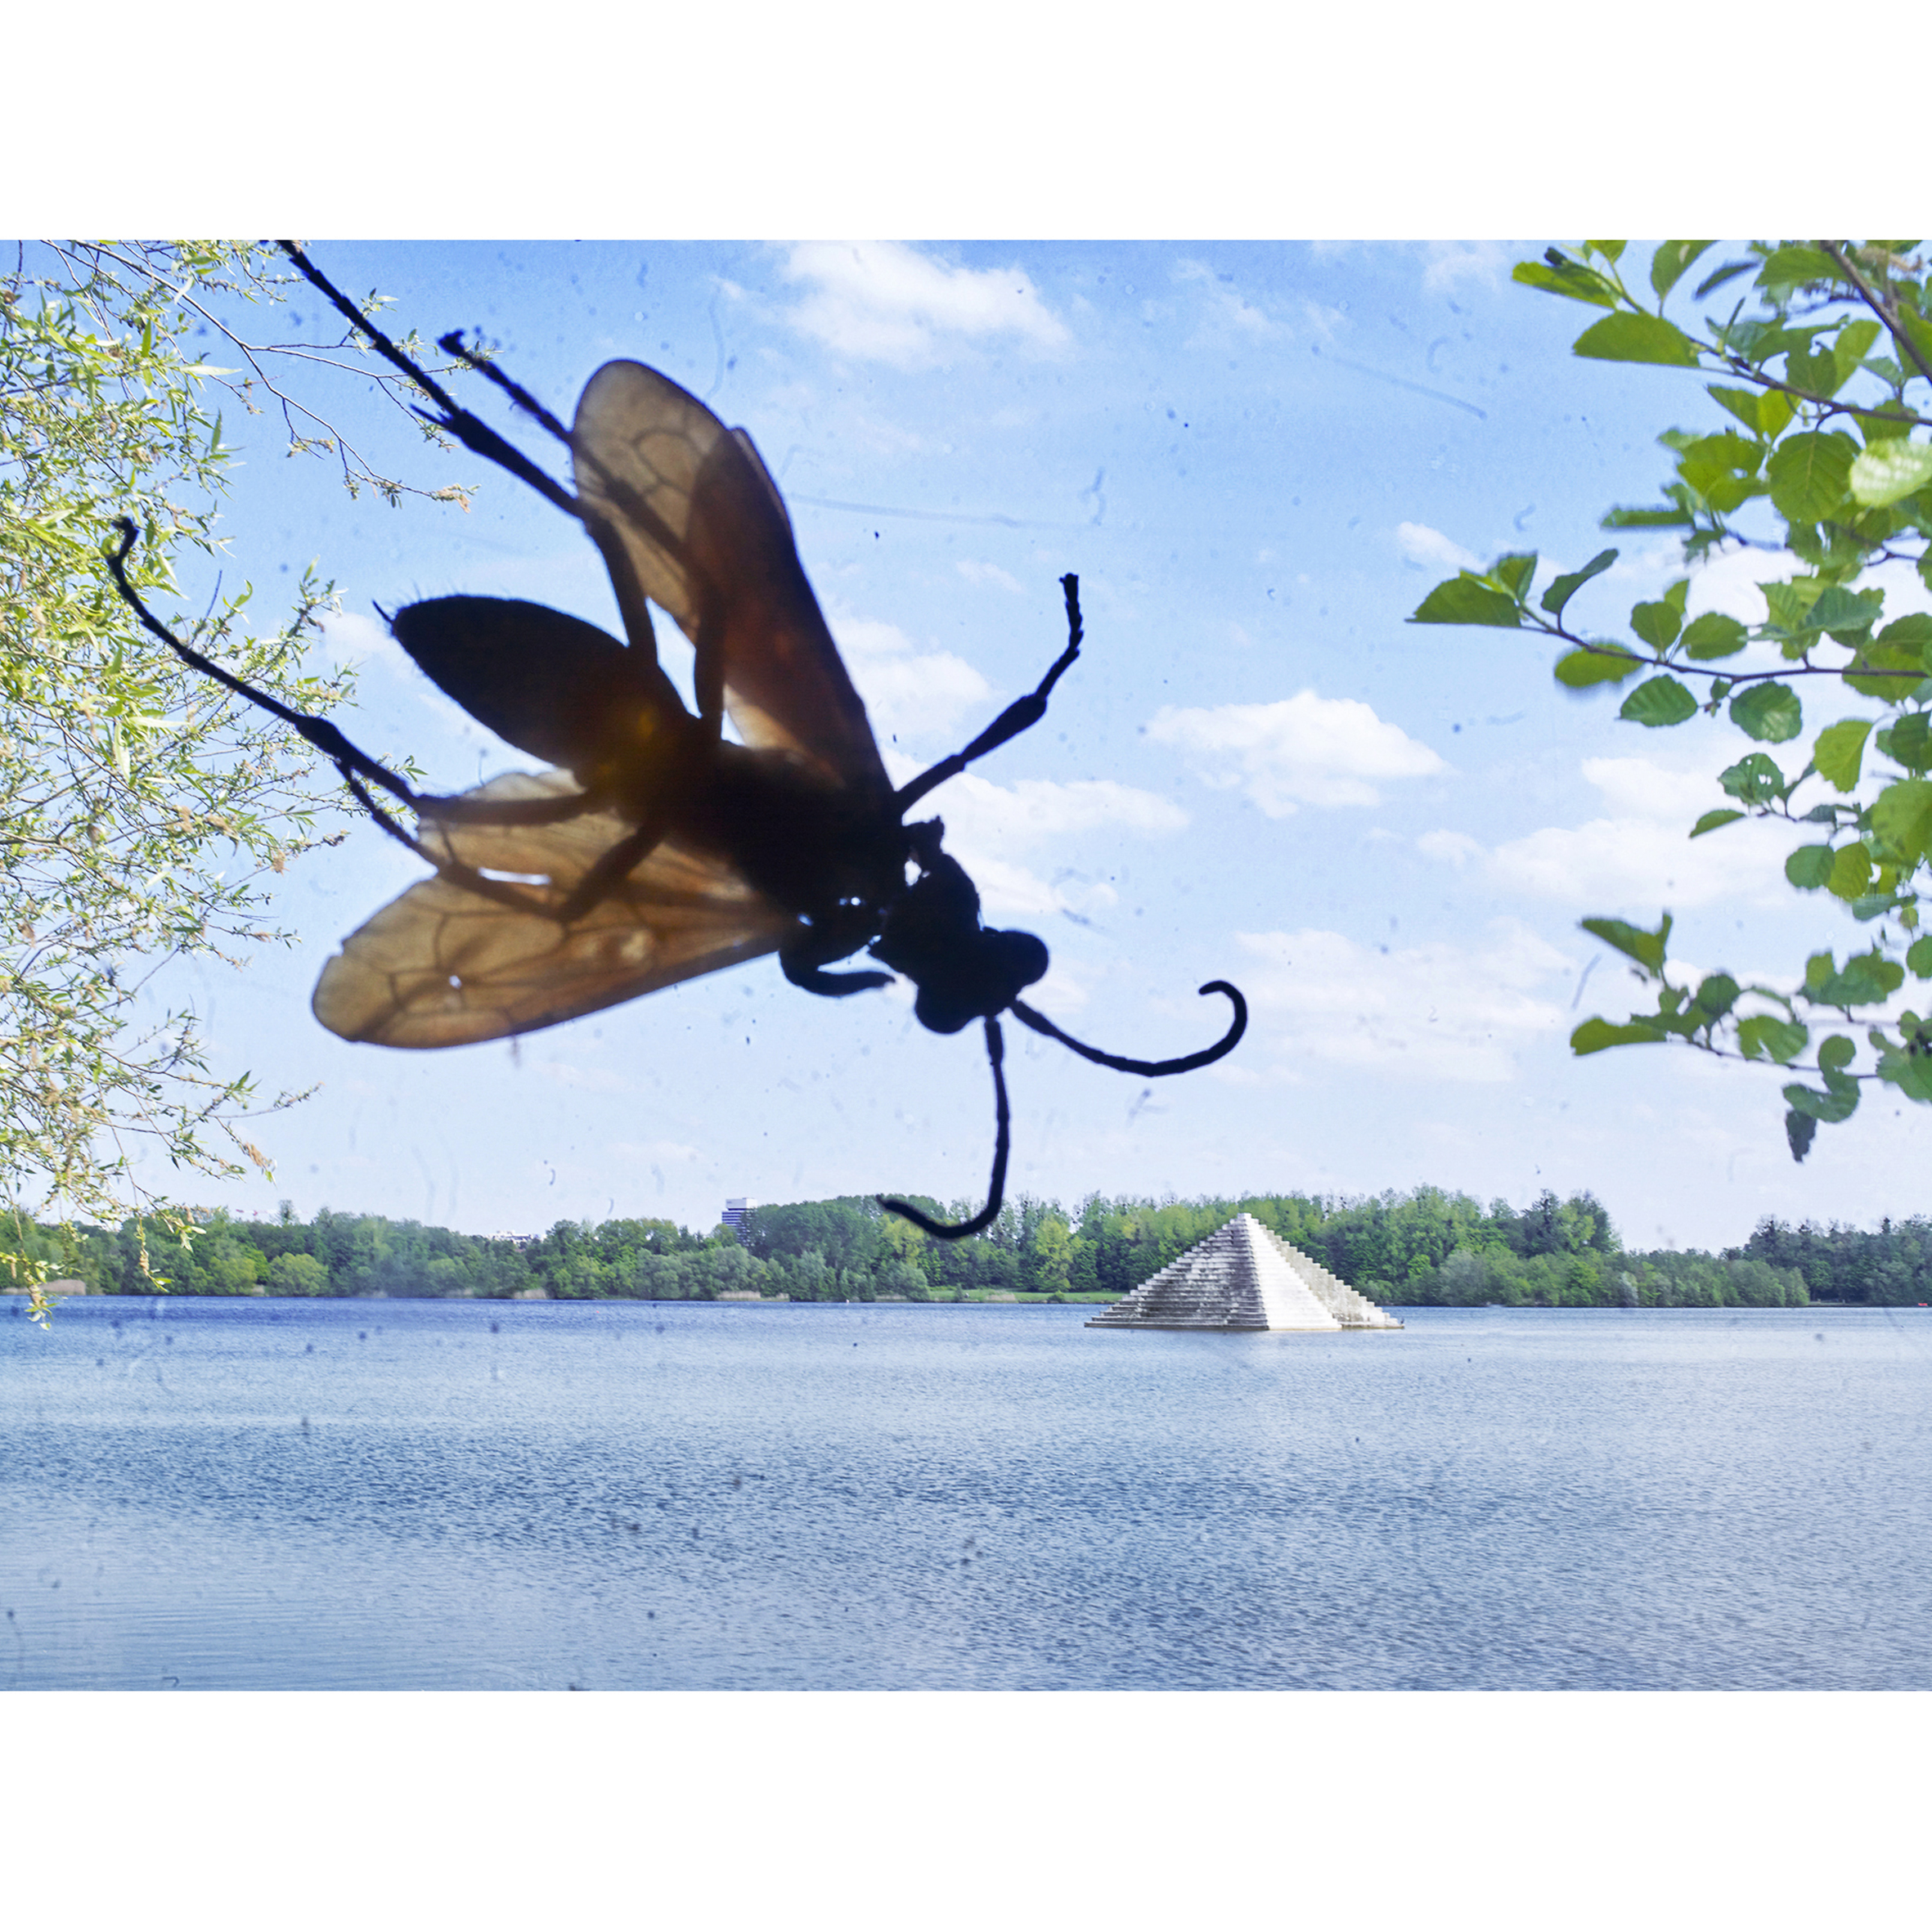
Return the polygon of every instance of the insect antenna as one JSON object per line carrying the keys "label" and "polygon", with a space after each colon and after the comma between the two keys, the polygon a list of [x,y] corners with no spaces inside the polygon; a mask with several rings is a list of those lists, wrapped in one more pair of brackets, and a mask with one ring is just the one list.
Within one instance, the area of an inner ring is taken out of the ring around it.
{"label": "insect antenna", "polygon": [[1054,685],[1078,658],[1084,631],[1079,603],[1077,576],[1069,573],[1061,579],[1070,632],[1068,645],[1032,693],[1014,702],[963,751],[943,760],[901,788],[893,799],[894,808],[901,816],[923,796],[949,779],[964,771],[968,765],[1036,724],[1045,716]]}
{"label": "insect antenna", "polygon": [[435,380],[380,330],[311,262],[296,242],[285,239],[277,244],[303,275],[381,355],[432,399],[444,413],[440,418],[419,408],[414,412],[451,434],[475,454],[504,468],[573,518],[582,519],[575,497],[487,425],[456,402]]}
{"label": "insect antenna", "polygon": [[541,402],[495,365],[464,345],[461,330],[452,330],[438,339],[438,347],[502,390],[515,404],[559,442],[572,447],[570,434],[557,418]]}
{"label": "insect antenna", "polygon": [[937,1221],[903,1200],[882,1196],[876,1197],[881,1207],[910,1221],[930,1236],[942,1240],[958,1240],[981,1233],[996,1219],[1003,1202],[1004,1183],[1010,1148],[1010,1118],[1007,1090],[1003,1074],[1004,1039],[996,1018],[988,1016],[984,1022],[988,1057],[995,1082],[996,1131],[995,1148],[990,1182],[990,1197],[985,1208],[971,1220],[955,1225]]}
{"label": "insect antenna", "polygon": [[1188,1072],[1213,1063],[1229,1054],[1244,1035],[1249,1017],[1244,996],[1231,983],[1218,980],[1204,984],[1197,991],[1202,995],[1217,992],[1225,994],[1233,1004],[1234,1016],[1228,1033],[1213,1046],[1192,1054],[1155,1063],[1108,1054],[1075,1040],[1041,1014],[1017,998],[1010,1002],[1009,1009],[1027,1027],[1056,1040],[1090,1061],[1115,1069],[1147,1076],[1159,1076]]}

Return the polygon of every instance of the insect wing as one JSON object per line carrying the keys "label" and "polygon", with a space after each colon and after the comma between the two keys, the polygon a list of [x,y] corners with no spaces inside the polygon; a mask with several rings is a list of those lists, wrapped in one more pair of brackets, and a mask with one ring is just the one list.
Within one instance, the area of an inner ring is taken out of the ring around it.
{"label": "insect wing", "polygon": [[[497,1039],[544,1027],[773,951],[797,928],[796,921],[717,860],[665,841],[590,911],[566,928],[548,914],[600,856],[632,829],[620,817],[596,812],[538,827],[425,821],[421,842],[432,857],[485,876],[487,891],[445,872],[415,885],[353,932],[321,975],[312,1004],[318,1021],[341,1037],[403,1048],[431,1049]],[[565,773],[501,776],[467,796],[496,800],[567,796],[577,789]]]}
{"label": "insect wing", "polygon": [[890,794],[870,727],[800,564],[782,499],[745,434],[729,431],[702,403],[659,373],[632,362],[608,363],[593,376],[581,398],[573,431],[575,480],[586,519],[611,564],[621,602],[638,590],[671,614],[694,645],[699,709],[710,717],[721,703],[748,746],[790,752],[830,783]]}

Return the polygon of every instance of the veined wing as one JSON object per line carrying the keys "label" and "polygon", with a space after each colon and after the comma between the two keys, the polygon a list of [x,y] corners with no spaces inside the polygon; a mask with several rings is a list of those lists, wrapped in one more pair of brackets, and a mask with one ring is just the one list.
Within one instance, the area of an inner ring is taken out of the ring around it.
{"label": "veined wing", "polygon": [[[412,887],[352,934],[321,974],[312,1003],[318,1021],[344,1038],[403,1048],[430,1049],[496,1039],[545,1027],[771,951],[797,928],[797,922],[717,860],[665,841],[591,911],[566,928],[549,914],[602,854],[632,829],[616,815],[596,812],[538,827],[424,822],[421,842],[431,855],[483,874],[493,888],[488,894],[442,872]],[[497,800],[568,795],[577,789],[566,773],[501,776],[467,796]]]}
{"label": "veined wing", "polygon": [[721,703],[748,746],[789,751],[833,784],[891,793],[866,717],[800,565],[783,501],[747,435],[726,428],[701,402],[659,373],[636,362],[614,362],[602,367],[585,388],[573,428],[575,481],[586,521],[610,564],[628,628],[639,634],[627,599],[647,596],[671,614],[694,645],[699,709],[712,717]]}

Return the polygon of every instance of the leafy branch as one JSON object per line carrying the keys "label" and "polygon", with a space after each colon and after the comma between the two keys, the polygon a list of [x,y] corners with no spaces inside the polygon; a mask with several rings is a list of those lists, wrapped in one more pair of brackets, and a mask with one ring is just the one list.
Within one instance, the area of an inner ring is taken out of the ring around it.
{"label": "leafy branch", "polygon": [[[1583,635],[1566,620],[1570,600],[1618,560],[1615,548],[1552,580],[1532,604],[1539,558],[1517,552],[1436,586],[1411,621],[1531,631],[1564,647],[1552,665],[1557,682],[1580,694],[1651,672],[1624,699],[1619,717],[1651,730],[1723,715],[1758,744],[1790,744],[1806,730],[1795,680],[1826,676],[1888,708],[1881,716],[1842,718],[1817,731],[1808,762],[1791,776],[1765,751],[1749,752],[1719,779],[1734,805],[1703,813],[1687,834],[1698,838],[1749,816],[1827,828],[1825,841],[1796,847],[1784,867],[1794,890],[1827,892],[1873,932],[1867,949],[1838,964],[1832,952],[1813,954],[1790,993],[1711,973],[1694,990],[1672,986],[1665,973],[1670,914],[1652,932],[1607,918],[1585,919],[1584,928],[1624,954],[1657,992],[1655,1009],[1615,1023],[1593,1016],[1572,1034],[1574,1052],[1674,1041],[1704,1051],[1817,1075],[1821,1086],[1786,1085],[1787,1139],[1801,1161],[1820,1126],[1849,1118],[1863,1083],[1879,1081],[1932,1103],[1932,1022],[1907,1009],[1867,1027],[1867,1066],[1849,1033],[1828,1035],[1808,1067],[1795,1064],[1811,1034],[1798,1011],[1887,1007],[1910,975],[1932,980],[1932,936],[1916,937],[1932,850],[1932,613],[1911,612],[1885,621],[1885,589],[1869,579],[1877,564],[1908,562],[1932,590],[1932,443],[1912,434],[1932,424],[1921,384],[1932,381],[1932,303],[1916,241],[1760,243],[1704,277],[1694,300],[1750,274],[1758,312],[1705,318],[1702,335],[1665,313],[1679,281],[1713,243],[1672,240],[1651,255],[1647,303],[1622,278],[1622,241],[1587,241],[1577,257],[1553,248],[1512,272],[1519,283],[1609,311],[1575,340],[1583,358],[1647,363],[1742,380],[1705,386],[1729,421],[1711,429],[1662,433],[1676,471],[1657,506],[1611,509],[1603,528],[1674,529],[1692,569],[1719,547],[1788,554],[1804,568],[1758,586],[1767,615],[1753,624],[1714,609],[1689,615],[1690,574],[1629,610],[1630,642]],[[1798,813],[1791,795],[1814,776],[1840,795]],[[1753,647],[1783,662],[1746,668],[1729,663]],[[1706,680],[1701,700],[1684,679]],[[1883,336],[1897,355],[1872,353]]]}

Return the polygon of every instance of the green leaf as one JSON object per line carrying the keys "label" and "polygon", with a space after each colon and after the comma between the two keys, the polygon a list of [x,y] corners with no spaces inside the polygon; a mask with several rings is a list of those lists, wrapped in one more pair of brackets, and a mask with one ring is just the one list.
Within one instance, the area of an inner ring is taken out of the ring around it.
{"label": "green leaf", "polygon": [[1605,528],[1665,528],[1690,526],[1694,523],[1694,517],[1689,510],[1678,507],[1662,507],[1650,509],[1615,507],[1606,514],[1599,526]]}
{"label": "green leaf", "polygon": [[1586,240],[1584,245],[1586,249],[1597,253],[1613,263],[1619,259],[1626,245],[1624,240]]}
{"label": "green leaf", "polygon": [[1862,842],[1854,842],[1837,850],[1826,885],[1832,895],[1849,903],[1864,896],[1874,869],[1871,854]]}
{"label": "green leaf", "polygon": [[1858,371],[1879,336],[1881,325],[1875,319],[1866,317],[1847,321],[1839,330],[1833,344],[1833,354],[1838,366],[1840,385]]}
{"label": "green leaf", "polygon": [[1526,597],[1534,576],[1538,559],[1536,553],[1508,554],[1497,559],[1485,576],[1520,601]]}
{"label": "green leaf", "polygon": [[1764,742],[1781,743],[1797,737],[1802,729],[1802,710],[1797,694],[1789,687],[1776,683],[1752,685],[1731,700],[1728,712],[1732,721],[1751,738]]}
{"label": "green leaf", "polygon": [[1871,807],[1871,828],[1903,872],[1923,858],[1932,842],[1932,780],[1914,779],[1894,783],[1882,790]]}
{"label": "green leaf", "polygon": [[1697,1008],[1713,1019],[1721,1017],[1731,1010],[1740,994],[1740,987],[1733,977],[1726,973],[1718,973],[1708,976],[1699,984],[1695,1003]]}
{"label": "green leaf", "polygon": [[1768,439],[1774,440],[1784,432],[1795,414],[1795,402],[1789,394],[1779,390],[1767,390],[1759,396],[1758,425],[1760,434]]}
{"label": "green leaf", "polygon": [[1859,648],[1853,665],[1842,673],[1844,682],[1855,691],[1896,706],[1912,699],[1926,672],[1924,647],[1903,628],[1914,621],[1909,618],[1898,620]]}
{"label": "green leaf", "polygon": [[1776,299],[1802,285],[1839,280],[1839,272],[1835,263],[1822,250],[1805,245],[1788,245],[1775,250],[1766,260],[1758,278],[1758,284]]}
{"label": "green leaf", "polygon": [[1733,618],[1715,611],[1705,613],[1692,621],[1681,634],[1684,655],[1693,661],[1706,661],[1731,655],[1742,649],[1748,638],[1746,627]]}
{"label": "green leaf", "polygon": [[1654,933],[1614,919],[1586,918],[1579,923],[1582,928],[1649,969],[1653,976],[1660,973],[1665,961],[1668,937],[1673,922],[1670,914],[1663,914],[1660,927]]}
{"label": "green leaf", "polygon": [[1631,611],[1631,627],[1641,640],[1659,651],[1666,650],[1678,636],[1681,626],[1681,613],[1670,602],[1660,601],[1638,603]]}
{"label": "green leaf", "polygon": [[1815,1119],[1793,1110],[1787,1112],[1786,1121],[1788,1143],[1795,1161],[1801,1163],[1808,1152],[1816,1133],[1817,1125]]}
{"label": "green leaf", "polygon": [[1878,749],[1915,774],[1932,769],[1932,715],[1916,712],[1900,718],[1895,725],[1881,733],[1876,742]]}
{"label": "green leaf", "polygon": [[1932,644],[1932,613],[1912,613],[1894,620],[1876,635],[1879,645],[1898,649],[1916,649],[1927,654],[1921,660],[1932,669],[1932,653],[1926,650]]}
{"label": "green leaf", "polygon": [[1759,391],[1713,384],[1707,386],[1707,393],[1755,435],[1759,429],[1757,409]]}
{"label": "green leaf", "polygon": [[1755,752],[1721,773],[1719,782],[1724,792],[1749,805],[1761,805],[1783,798],[1790,788],[1779,766],[1766,754]]}
{"label": "green leaf", "polygon": [[1829,342],[1815,346],[1792,347],[1787,356],[1787,380],[1810,397],[1828,398],[1835,395],[1848,372],[1843,371]]}
{"label": "green leaf", "polygon": [[1826,585],[1814,600],[1806,618],[1805,628],[1829,634],[1837,641],[1856,648],[1866,643],[1867,631],[1883,612],[1884,591],[1853,591],[1839,584]]}
{"label": "green leaf", "polygon": [[1932,979],[1932,935],[1926,935],[1915,941],[1906,954],[1906,961],[1913,973],[1922,979]]}
{"label": "green leaf", "polygon": [[1572,690],[1581,690],[1604,682],[1620,682],[1643,667],[1642,661],[1621,649],[1606,647],[1597,649],[1577,649],[1566,653],[1555,662],[1554,675],[1557,681]]}
{"label": "green leaf", "polygon": [[1540,604],[1545,611],[1559,617],[1570,600],[1581,586],[1610,567],[1620,554],[1615,548],[1602,550],[1579,570],[1557,576],[1543,594]]}
{"label": "green leaf", "polygon": [[1815,1004],[1846,1008],[1857,1005],[1883,1004],[1903,982],[1905,971],[1898,964],[1875,951],[1849,959],[1841,972],[1828,974],[1820,983],[1812,984],[1808,964],[1807,995]]}
{"label": "green leaf", "polygon": [[1701,299],[1720,286],[1741,275],[1750,272],[1759,265],[1755,260],[1732,261],[1721,266],[1699,284],[1694,293],[1694,299]]}
{"label": "green leaf", "polygon": [[1465,571],[1457,577],[1436,585],[1409,621],[1413,622],[1476,625],[1494,627],[1521,627],[1521,613],[1515,598],[1481,582],[1474,573]]}
{"label": "green leaf", "polygon": [[1585,330],[1573,346],[1573,354],[1592,358],[1696,367],[1699,354],[1694,344],[1675,326],[1662,318],[1642,313],[1622,311],[1609,315]]}
{"label": "green leaf", "polygon": [[1630,694],[1620,711],[1620,718],[1651,728],[1674,726],[1683,722],[1697,713],[1698,702],[1687,688],[1674,677],[1661,676],[1649,679]]}
{"label": "green leaf", "polygon": [[1766,472],[1774,505],[1781,514],[1793,523],[1813,523],[1833,515],[1846,501],[1851,465],[1860,452],[1854,439],[1841,432],[1804,432],[1785,438],[1771,454]]}
{"label": "green leaf", "polygon": [[1822,1093],[1793,1083],[1784,1087],[1782,1094],[1795,1113],[1828,1124],[1840,1123],[1855,1112],[1858,1096],[1856,1084],[1851,1084],[1849,1094]]}
{"label": "green leaf", "polygon": [[1708,240],[1665,240],[1653,254],[1650,272],[1651,285],[1660,298],[1665,297],[1692,263],[1714,244]]}
{"label": "green leaf", "polygon": [[1573,1032],[1570,1042],[1574,1054],[1581,1057],[1617,1045],[1660,1043],[1669,1036],[1656,1025],[1636,1020],[1624,1025],[1615,1025],[1595,1016],[1581,1023]]}
{"label": "green leaf", "polygon": [[1799,847],[1790,854],[1785,862],[1784,871],[1788,881],[1797,889],[1809,891],[1825,887],[1831,876],[1836,854],[1829,844]]}
{"label": "green leaf", "polygon": [[1932,1055],[1925,1052],[1922,1040],[1916,1040],[1906,1054],[1881,1053],[1879,1070],[1881,1077],[1894,1084],[1908,1098],[1922,1103],[1932,1101]]}
{"label": "green leaf", "polygon": [[1932,445],[1888,438],[1867,447],[1850,465],[1848,480],[1852,499],[1865,507],[1885,507],[1915,493],[1932,481]]}
{"label": "green leaf", "polygon": [[1693,839],[1732,822],[1743,819],[1747,815],[1735,809],[1720,808],[1705,813],[1699,818],[1688,836]]}
{"label": "green leaf", "polygon": [[1558,256],[1553,261],[1519,263],[1512,271],[1512,280],[1528,286],[1613,310],[1621,299],[1615,283],[1595,271]]}
{"label": "green leaf", "polygon": [[1760,583],[1758,586],[1767,601],[1768,631],[1786,636],[1799,636],[1810,629],[1809,612],[1825,587],[1821,579],[1810,576],[1801,576],[1786,581]]}
{"label": "green leaf", "polygon": [[[1915,424],[1911,416],[1895,408],[1882,408],[1868,411],[1860,410],[1856,416],[1857,425],[1869,449],[1888,441],[1907,438]],[[1887,360],[1885,365],[1888,383],[1903,383],[1903,372]],[[1873,370],[1876,365],[1868,361],[1865,366]]]}
{"label": "green leaf", "polygon": [[1766,1058],[1780,1065],[1789,1063],[1804,1048],[1808,1038],[1808,1030],[1803,1024],[1769,1015],[1756,1015],[1741,1021],[1739,1027],[1740,1047],[1746,1058]]}
{"label": "green leaf", "polygon": [[1684,483],[1719,510],[1728,513],[1765,490],[1757,474],[1764,452],[1760,442],[1727,431],[1696,439],[1683,446],[1678,453],[1678,471]]}
{"label": "green leaf", "polygon": [[1871,720],[1849,718],[1828,726],[1818,735],[1812,762],[1821,775],[1841,793],[1851,793],[1858,784],[1865,742],[1872,728]]}
{"label": "green leaf", "polygon": [[1842,1074],[1855,1058],[1856,1045],[1851,1039],[1843,1034],[1835,1034],[1827,1037],[1818,1047],[1817,1054],[1818,1064],[1826,1072]]}

